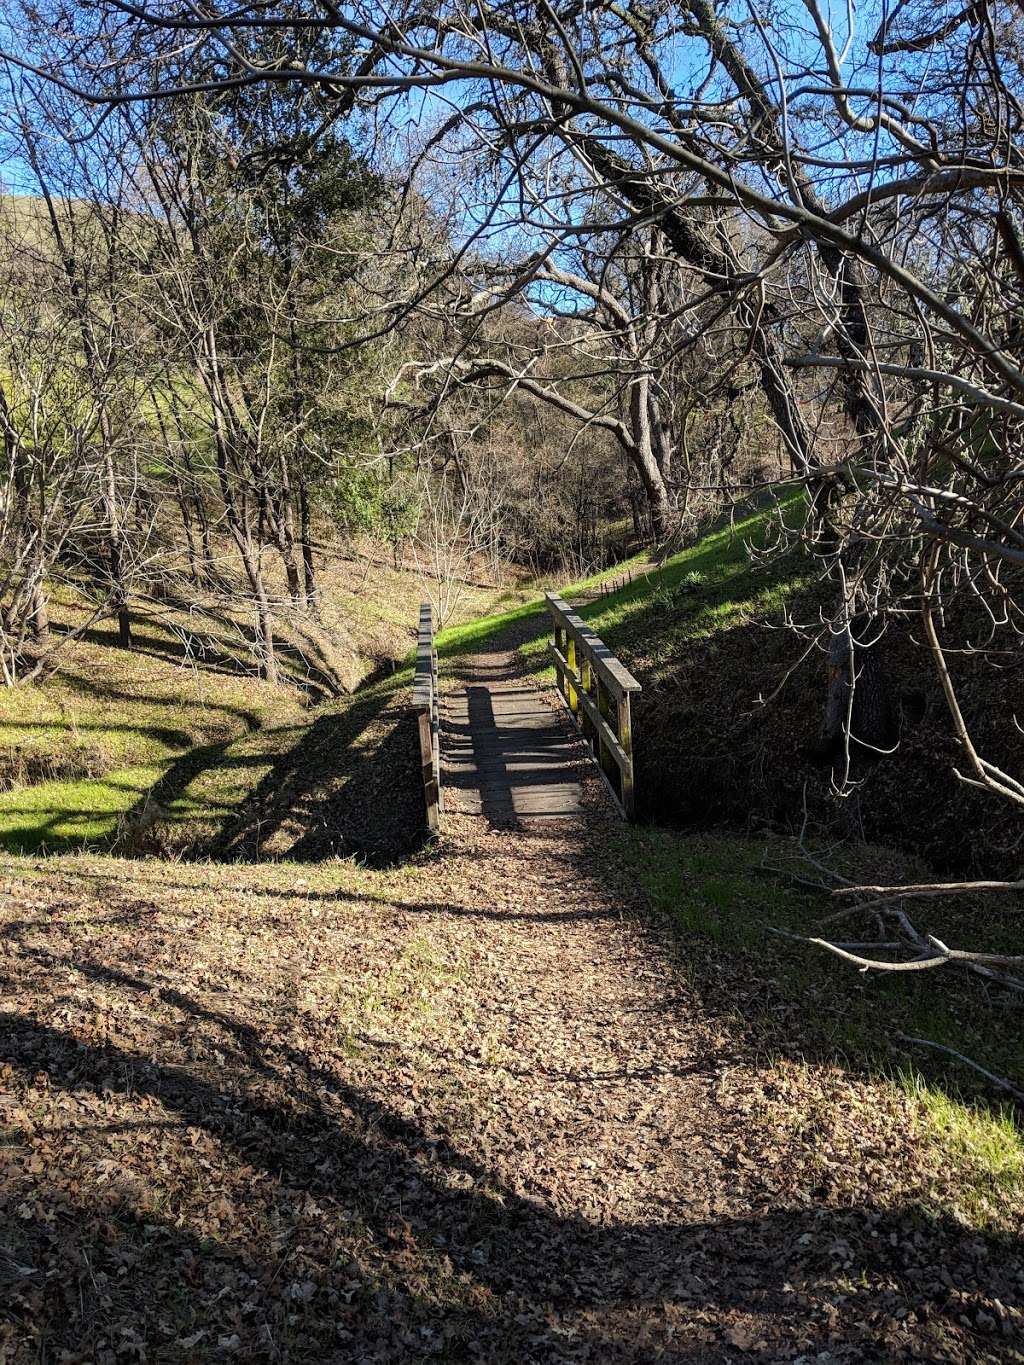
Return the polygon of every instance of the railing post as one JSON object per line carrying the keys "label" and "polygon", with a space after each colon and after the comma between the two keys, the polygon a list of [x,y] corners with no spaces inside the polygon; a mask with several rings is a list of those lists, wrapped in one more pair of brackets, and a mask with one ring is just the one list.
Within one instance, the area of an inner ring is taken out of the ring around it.
{"label": "railing post", "polygon": [[[613,709],[614,701],[606,687],[602,685],[599,677],[597,691],[597,700],[600,713],[611,729],[615,716]],[[600,742],[599,760],[601,768],[607,778],[614,788],[614,779],[619,767],[603,738]]]}
{"label": "railing post", "polygon": [[[583,690],[588,696],[594,699],[595,674],[593,670],[589,653],[585,649],[579,672]],[[599,738],[597,731],[585,706],[578,716],[581,728],[591,745],[592,749]]]}
{"label": "railing post", "polygon": [[432,732],[433,769],[436,791],[436,808],[439,816],[443,811],[443,797],[440,778],[440,746],[438,666],[438,657],[436,647],[433,642],[433,629],[432,631],[432,670],[431,685],[432,695],[432,710],[431,714]]}
{"label": "railing post", "polygon": [[427,822],[428,828],[435,832],[439,826],[439,786],[437,780],[431,730],[431,720],[429,711],[421,710],[418,715],[419,733]]}
{"label": "railing post", "polygon": [[[580,706],[574,685],[566,678],[566,697],[569,708],[573,715],[578,718]],[[570,635],[567,640],[565,654],[568,663],[573,672],[578,674],[576,640]]]}
{"label": "railing post", "polygon": [[627,757],[628,763],[620,770],[620,786],[621,802],[627,818],[632,819],[635,811],[630,694],[624,691],[617,704],[617,726],[619,742]]}

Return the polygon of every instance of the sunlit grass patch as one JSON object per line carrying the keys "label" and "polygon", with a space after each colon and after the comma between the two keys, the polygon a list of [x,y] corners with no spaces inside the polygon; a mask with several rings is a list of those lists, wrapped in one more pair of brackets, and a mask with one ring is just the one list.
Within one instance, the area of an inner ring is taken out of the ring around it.
{"label": "sunlit grass patch", "polygon": [[[19,716],[8,723],[8,731],[31,735],[19,749],[20,769],[29,780],[12,780],[0,794],[0,845],[11,851],[54,852],[127,840],[135,817],[147,823],[174,810],[177,819],[197,814],[187,792],[179,790],[204,763],[212,763],[236,734],[255,739],[275,715],[299,712],[298,700],[286,689],[272,689],[256,683],[210,695],[209,684],[196,688],[187,671],[182,674],[175,694],[172,680],[138,669],[139,696],[127,699],[112,687],[112,694],[79,700],[68,677],[54,680],[46,694],[30,696],[22,689],[11,689],[0,695],[8,716]],[[58,705],[73,711],[74,720],[63,727],[52,722],[29,723],[19,709],[26,705],[38,711]],[[53,772],[49,780],[31,781],[34,774]],[[79,740],[88,734],[87,749]]]}
{"label": "sunlit grass patch", "polygon": [[[717,587],[725,578],[750,572],[749,547],[763,545],[780,510],[790,525],[795,525],[803,515],[803,496],[798,490],[782,496],[777,507],[761,508],[702,537],[698,542],[669,557],[655,568],[650,568],[651,550],[646,550],[601,572],[568,585],[550,583],[571,603],[634,571],[636,575],[631,582],[592,601],[578,602],[575,610],[609,643],[625,640],[632,633],[645,631],[647,618],[669,604],[677,606],[684,602],[679,593]],[[528,638],[519,650],[535,671],[547,667],[544,653],[549,624],[543,612],[543,593],[539,591],[510,609],[452,626],[438,633],[437,646],[440,657],[456,657],[492,646],[514,627],[526,628]],[[737,600],[745,602],[749,594],[744,587]],[[532,631],[526,626],[532,618],[536,618]],[[778,589],[780,600],[789,589]]]}
{"label": "sunlit grass patch", "polygon": [[[110,624],[96,627],[62,653],[58,670],[39,682],[0,689],[0,846],[12,851],[51,852],[114,843],[126,832],[123,822],[134,812],[140,814],[150,790],[173,774],[185,755],[228,742],[235,735],[258,730],[275,711],[298,695],[288,686],[275,687],[225,665],[184,660],[176,633],[148,619],[137,626],[133,650],[119,649]],[[64,590],[53,601],[54,629],[73,625],[84,608]]]}
{"label": "sunlit grass patch", "polygon": [[0,846],[11,851],[52,853],[109,842],[116,838],[121,818],[142,800],[166,769],[166,764],[150,764],[112,771],[102,778],[73,782],[52,781],[0,793]]}
{"label": "sunlit grass patch", "polygon": [[1009,1211],[1024,1206],[1024,1137],[1017,1117],[1010,1106],[983,1107],[966,1101],[937,1084],[928,1082],[915,1068],[902,1067],[898,1074],[900,1086],[917,1108],[924,1130],[934,1144],[945,1168],[957,1171],[962,1212],[970,1221],[984,1225],[1001,1223]]}

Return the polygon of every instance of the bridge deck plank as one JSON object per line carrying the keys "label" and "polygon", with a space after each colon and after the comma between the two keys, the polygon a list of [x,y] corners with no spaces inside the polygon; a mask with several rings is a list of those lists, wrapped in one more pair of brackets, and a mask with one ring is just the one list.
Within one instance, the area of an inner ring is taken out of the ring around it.
{"label": "bridge deck plank", "polygon": [[535,685],[508,679],[506,670],[495,664],[468,673],[461,686],[443,692],[441,746],[446,810],[486,816],[493,824],[511,824],[522,818],[556,818],[573,816],[580,810],[582,801],[581,766],[585,761],[585,749],[554,697]]}

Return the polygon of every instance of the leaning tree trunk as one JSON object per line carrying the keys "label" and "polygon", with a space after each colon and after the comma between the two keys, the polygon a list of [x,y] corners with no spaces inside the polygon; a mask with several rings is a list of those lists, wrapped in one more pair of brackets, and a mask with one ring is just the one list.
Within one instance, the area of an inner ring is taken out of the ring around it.
{"label": "leaning tree trunk", "polygon": [[263,653],[261,664],[262,674],[266,681],[277,684],[279,677],[273,629],[269,605],[265,590],[261,567],[257,561],[254,576],[254,593],[256,601],[260,640]]}
{"label": "leaning tree trunk", "polygon": [[294,606],[305,606],[304,594],[294,550],[294,535],[292,530],[290,513],[283,498],[274,509],[271,521],[275,543],[285,570],[288,596]]}
{"label": "leaning tree trunk", "polygon": [[249,583],[256,612],[257,640],[260,649],[259,666],[261,676],[269,682],[276,683],[279,677],[277,663],[273,623],[263,575],[260,551],[254,544],[248,528],[239,516],[234,498],[229,496],[225,499],[228,523],[237,547]]}
{"label": "leaning tree trunk", "polygon": [[664,419],[661,401],[651,385],[649,392],[648,403],[652,453],[667,491],[671,488],[674,475],[673,466],[673,446],[670,428]]}
{"label": "leaning tree trunk", "polygon": [[260,674],[265,680],[274,683],[279,681],[273,623],[263,575],[260,551],[255,545],[246,525],[242,523],[238,516],[233,497],[227,510],[229,526],[237,547],[251,590],[256,613],[257,641],[259,648],[258,662]]}
{"label": "leaning tree trunk", "polygon": [[29,606],[30,629],[33,642],[37,650],[45,648],[49,641],[50,630],[48,606],[48,599],[44,582],[44,567],[40,560],[32,566],[33,582],[30,595]]}

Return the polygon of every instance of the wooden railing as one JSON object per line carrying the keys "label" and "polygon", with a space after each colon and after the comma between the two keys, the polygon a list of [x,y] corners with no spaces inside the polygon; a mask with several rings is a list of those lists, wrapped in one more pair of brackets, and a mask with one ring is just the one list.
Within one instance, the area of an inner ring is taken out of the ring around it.
{"label": "wooden railing", "polygon": [[441,806],[437,652],[434,643],[433,616],[431,605],[428,601],[421,605],[419,620],[413,701],[413,708],[417,712],[422,773],[428,828],[433,831],[438,829]]}
{"label": "wooden railing", "polygon": [[589,743],[596,762],[618,806],[627,818],[632,818],[634,811],[634,778],[630,698],[642,689],[640,684],[566,602],[555,593],[545,592],[545,598],[553,623],[553,642],[547,647],[555,667],[558,690],[575,722]]}

